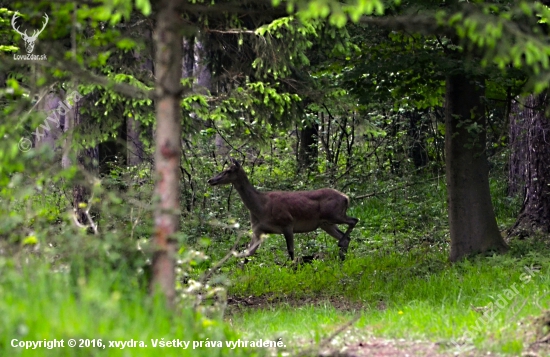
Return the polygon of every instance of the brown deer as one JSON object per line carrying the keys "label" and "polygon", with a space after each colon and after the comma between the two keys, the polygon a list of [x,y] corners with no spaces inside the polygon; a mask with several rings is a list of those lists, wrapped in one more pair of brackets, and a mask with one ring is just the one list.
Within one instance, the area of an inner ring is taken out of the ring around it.
{"label": "brown deer", "polygon": [[[211,186],[232,184],[239,194],[243,202],[250,212],[250,216],[253,234],[252,240],[244,256],[249,256],[255,253],[260,244],[261,235],[270,233],[283,234],[285,238],[290,259],[294,261],[294,233],[304,233],[313,231],[320,228],[336,239],[340,248],[340,258],[344,260],[350,241],[350,233],[358,222],[357,218],[350,217],[346,214],[349,204],[349,198],[344,194],[336,190],[329,188],[308,191],[286,192],[282,191],[260,192],[254,188],[248,179],[245,172],[237,160],[231,158],[232,164],[227,169],[207,181]],[[344,233],[337,228],[337,224],[347,224],[349,229]]]}

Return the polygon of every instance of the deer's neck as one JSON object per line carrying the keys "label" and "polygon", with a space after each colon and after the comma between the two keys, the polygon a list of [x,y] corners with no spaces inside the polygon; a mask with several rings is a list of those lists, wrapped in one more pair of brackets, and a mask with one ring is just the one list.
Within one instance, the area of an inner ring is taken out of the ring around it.
{"label": "deer's neck", "polygon": [[244,204],[251,212],[260,214],[264,210],[263,203],[263,199],[262,193],[256,190],[244,174],[240,181],[233,184],[235,188],[239,194]]}

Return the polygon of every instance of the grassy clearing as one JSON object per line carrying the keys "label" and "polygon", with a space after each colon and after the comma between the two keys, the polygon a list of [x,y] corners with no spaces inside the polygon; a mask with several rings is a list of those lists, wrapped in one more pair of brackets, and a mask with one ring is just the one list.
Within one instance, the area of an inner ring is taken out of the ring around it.
{"label": "grassy clearing", "polygon": [[[385,337],[473,343],[480,348],[512,353],[519,353],[528,341],[533,341],[534,322],[532,317],[541,315],[545,309],[549,309],[550,281],[548,254],[531,254],[525,257],[503,256],[485,257],[450,265],[443,254],[419,254],[378,254],[363,258],[353,257],[341,264],[334,261],[318,261],[296,268],[288,267],[251,265],[235,273],[231,293],[239,296],[262,295],[268,300],[287,302],[267,309],[253,309],[231,316],[234,326],[251,336],[278,337],[297,341],[302,339],[315,340],[353,316],[358,311],[342,310],[333,307],[334,299],[340,299],[360,302],[362,317],[356,325],[369,335]],[[296,307],[300,301],[316,300],[313,305]]]}

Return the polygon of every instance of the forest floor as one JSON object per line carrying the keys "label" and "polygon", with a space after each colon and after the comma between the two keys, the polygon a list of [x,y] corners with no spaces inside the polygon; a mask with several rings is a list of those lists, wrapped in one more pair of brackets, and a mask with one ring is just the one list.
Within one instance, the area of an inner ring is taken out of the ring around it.
{"label": "forest floor", "polygon": [[457,356],[550,356],[550,264],[548,242],[512,242],[510,254],[480,257],[449,264],[444,246],[434,245],[428,250],[421,246],[397,252],[384,248],[367,252],[358,251],[363,244],[357,244],[358,249],[343,262],[330,255],[306,264],[293,265],[285,262],[283,243],[279,240],[273,240],[264,245],[263,255],[244,266],[238,264],[227,266],[231,282],[226,320],[245,339],[281,339],[289,347],[279,351],[284,356],[432,356],[436,357]]}
{"label": "forest floor", "polygon": [[[319,353],[319,356],[328,357],[387,357],[391,356],[410,357],[450,357],[454,356],[469,357],[494,356],[503,356],[495,352],[479,350],[472,346],[446,350],[437,343],[419,340],[370,338],[364,341],[326,348]],[[524,351],[521,356],[527,357],[550,356],[550,351],[548,345],[537,344]]]}
{"label": "forest floor", "polygon": [[[472,344],[453,344],[447,341],[434,342],[420,339],[394,338],[384,338],[371,336],[371,332],[366,328],[353,327],[355,318],[345,325],[338,327],[333,334],[317,343],[313,340],[303,340],[298,343],[303,346],[313,346],[297,349],[294,353],[284,352],[279,355],[286,356],[352,357],[388,357],[392,356],[415,357],[453,357],[457,356],[468,357],[495,356],[505,356],[505,354],[477,348]],[[246,298],[235,297],[228,297],[228,316],[237,315],[247,310],[260,310],[264,309],[277,310],[279,304],[285,308],[289,306],[296,308],[303,305],[316,306],[322,306],[328,302],[323,299],[283,300],[264,297],[250,296]],[[550,356],[550,339],[540,343],[534,343],[524,349],[520,356],[529,357]],[[353,312],[363,309],[360,303],[335,298],[328,301],[336,310],[344,312]],[[385,306],[378,306],[378,309],[385,309]]]}
{"label": "forest floor", "polygon": [[[550,240],[546,233],[526,239],[508,239],[506,231],[515,223],[521,203],[507,196],[506,180],[492,179],[491,186],[494,207],[500,229],[510,248],[509,253],[472,256],[454,264],[449,261],[450,242],[447,215],[445,185],[440,181],[413,187],[401,196],[383,197],[354,202],[347,214],[359,218],[345,261],[340,260],[334,239],[323,232],[314,232],[297,235],[295,241],[295,255],[300,258],[293,262],[289,261],[285,240],[279,235],[269,235],[253,257],[249,257],[246,264],[240,259],[226,260],[216,280],[228,286],[228,308],[225,315],[227,323],[245,340],[265,339],[285,341],[286,347],[277,352],[284,356],[526,356],[550,356],[546,335],[550,337]],[[215,239],[209,240],[205,253],[212,259],[193,270],[190,278],[197,279],[227,253],[242,237],[240,250],[245,249],[249,232],[236,230],[232,232],[220,229],[209,232]],[[245,228],[247,217],[243,217],[241,223]],[[371,188],[362,191],[368,192],[377,191]]]}

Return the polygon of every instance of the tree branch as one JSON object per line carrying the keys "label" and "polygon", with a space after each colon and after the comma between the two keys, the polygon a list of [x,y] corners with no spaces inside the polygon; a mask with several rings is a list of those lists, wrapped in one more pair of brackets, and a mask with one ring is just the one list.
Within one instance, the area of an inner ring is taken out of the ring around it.
{"label": "tree branch", "polygon": [[116,82],[109,78],[108,77],[95,74],[76,63],[71,61],[58,61],[55,65],[46,61],[36,61],[33,63],[49,68],[55,68],[71,72],[71,75],[78,78],[84,82],[96,84],[113,90],[126,96],[139,99],[148,98],[154,98],[154,90],[145,90],[126,83],[122,83]]}

